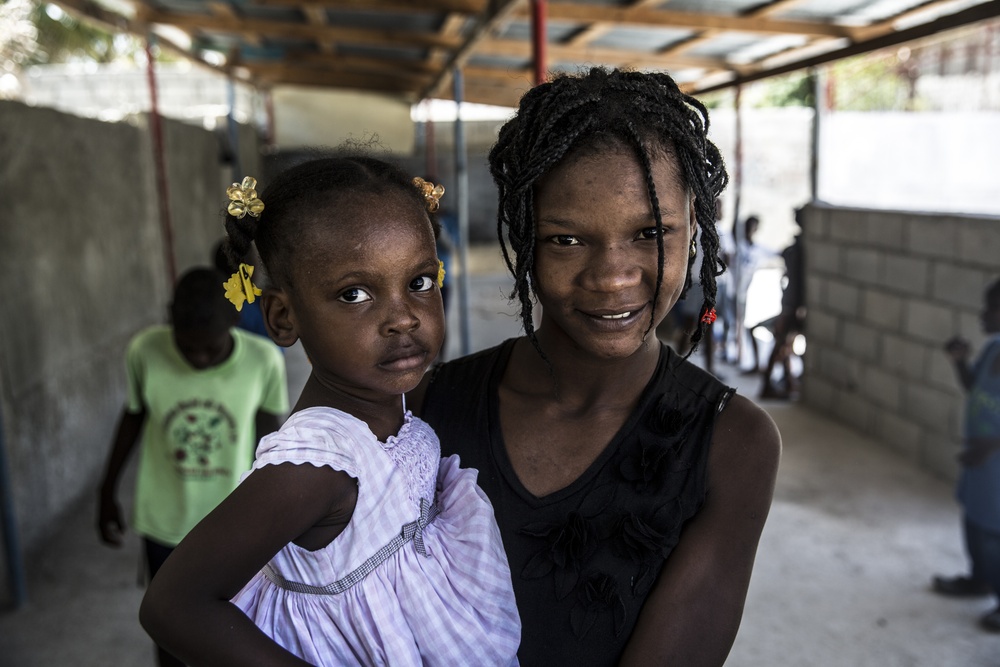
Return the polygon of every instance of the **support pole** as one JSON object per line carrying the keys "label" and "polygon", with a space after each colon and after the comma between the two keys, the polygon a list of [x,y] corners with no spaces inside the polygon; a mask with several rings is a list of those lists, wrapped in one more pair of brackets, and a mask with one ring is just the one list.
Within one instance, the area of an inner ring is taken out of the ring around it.
{"label": "support pole", "polygon": [[232,176],[233,182],[237,183],[241,182],[244,175],[242,170],[241,159],[241,153],[239,137],[239,130],[235,115],[236,95],[235,83],[231,75],[227,80],[227,99],[229,108],[227,117],[228,133],[230,146],[232,165]]}
{"label": "support pole", "polygon": [[162,122],[159,112],[153,53],[152,52],[153,37],[149,36],[146,41],[145,50],[147,61],[147,74],[151,103],[149,118],[157,188],[157,199],[159,206],[159,214],[163,238],[165,261],[171,290],[176,282],[177,276],[169,202],[169,186],[166,168]]}
{"label": "support pole", "polygon": [[456,178],[458,193],[457,204],[459,256],[460,267],[459,296],[461,356],[471,353],[470,334],[469,305],[470,280],[468,267],[469,225],[469,181],[464,128],[461,113],[463,94],[463,73],[460,67],[453,70],[454,99],[456,106],[456,116],[454,129],[456,173]]}
{"label": "support pole", "polygon": [[546,50],[547,36],[547,0],[532,0],[531,4],[532,30],[532,48],[534,75],[534,82],[536,86],[547,81],[547,54]]}
{"label": "support pole", "polygon": [[822,115],[825,110],[825,84],[822,70],[817,67],[811,71],[810,76],[813,93],[813,117],[811,127],[810,183],[811,200],[816,202],[819,198],[819,185],[821,134]]}
{"label": "support pole", "polygon": [[735,305],[734,309],[736,322],[734,328],[736,333],[737,351],[737,365],[740,366],[743,358],[744,338],[745,300],[742,293],[742,271],[739,260],[741,247],[745,244],[744,225],[741,215],[741,203],[743,160],[743,145],[741,100],[742,84],[735,87],[734,107],[735,111],[734,155],[733,174],[732,182],[734,197],[734,220],[733,229],[735,253],[734,269]]}

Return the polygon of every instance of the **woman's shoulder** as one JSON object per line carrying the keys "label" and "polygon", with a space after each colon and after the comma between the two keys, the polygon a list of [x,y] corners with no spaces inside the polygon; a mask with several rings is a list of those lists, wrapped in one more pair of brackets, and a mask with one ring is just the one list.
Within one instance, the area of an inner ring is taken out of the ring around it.
{"label": "woman's shoulder", "polygon": [[714,431],[712,448],[717,461],[725,461],[729,465],[744,468],[749,474],[753,471],[766,472],[776,470],[780,459],[781,447],[781,438],[779,430],[770,415],[759,406],[746,397],[737,394],[731,397],[719,415]]}

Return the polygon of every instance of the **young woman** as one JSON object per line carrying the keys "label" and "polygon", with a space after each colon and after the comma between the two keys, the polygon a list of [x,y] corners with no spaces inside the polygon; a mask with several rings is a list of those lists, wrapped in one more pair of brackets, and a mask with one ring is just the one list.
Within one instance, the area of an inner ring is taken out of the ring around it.
{"label": "young woman", "polygon": [[[490,154],[491,171],[499,189],[499,228],[503,254],[513,275],[525,336],[434,369],[413,397],[422,400],[422,416],[437,430],[444,450],[480,470],[479,483],[493,502],[510,565],[522,625],[521,665],[722,665],[739,626],[758,541],[770,505],[780,451],[780,437],[767,414],[656,340],[655,328],[688,288],[696,252],[703,252],[700,279],[703,289],[702,326],[691,337],[696,344],[715,315],[715,277],[722,271],[715,221],[716,200],[728,181],[719,151],[707,140],[708,112],[666,75],[594,69],[582,76],[562,76],[527,93]],[[542,310],[537,331],[531,317],[536,306]]]}

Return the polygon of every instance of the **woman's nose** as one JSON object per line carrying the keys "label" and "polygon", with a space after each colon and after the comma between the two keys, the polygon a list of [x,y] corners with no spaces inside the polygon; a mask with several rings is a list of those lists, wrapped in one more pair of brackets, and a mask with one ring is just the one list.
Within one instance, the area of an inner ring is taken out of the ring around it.
{"label": "woman's nose", "polygon": [[634,286],[640,282],[642,273],[641,267],[634,254],[630,249],[619,245],[599,247],[588,264],[588,268],[584,280],[584,286],[595,291],[615,291]]}

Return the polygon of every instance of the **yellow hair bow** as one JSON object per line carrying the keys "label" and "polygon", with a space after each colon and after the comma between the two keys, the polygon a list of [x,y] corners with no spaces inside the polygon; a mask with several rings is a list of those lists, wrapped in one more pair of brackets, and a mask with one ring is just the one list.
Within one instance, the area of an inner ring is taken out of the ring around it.
{"label": "yellow hair bow", "polygon": [[415,177],[412,182],[423,194],[428,212],[434,213],[439,209],[440,203],[440,199],[443,195],[445,191],[444,185],[435,185],[419,177]]}
{"label": "yellow hair bow", "polygon": [[254,266],[241,263],[238,269],[223,285],[226,291],[224,296],[236,307],[237,311],[241,311],[244,303],[254,303],[256,296],[262,295],[262,290],[252,283],[251,277],[254,271]]}
{"label": "yellow hair bow", "polygon": [[248,213],[253,217],[259,218],[261,213],[264,209],[264,204],[258,197],[256,190],[257,181],[252,177],[248,176],[239,183],[233,183],[226,191],[230,201],[226,210],[236,218],[241,219]]}

